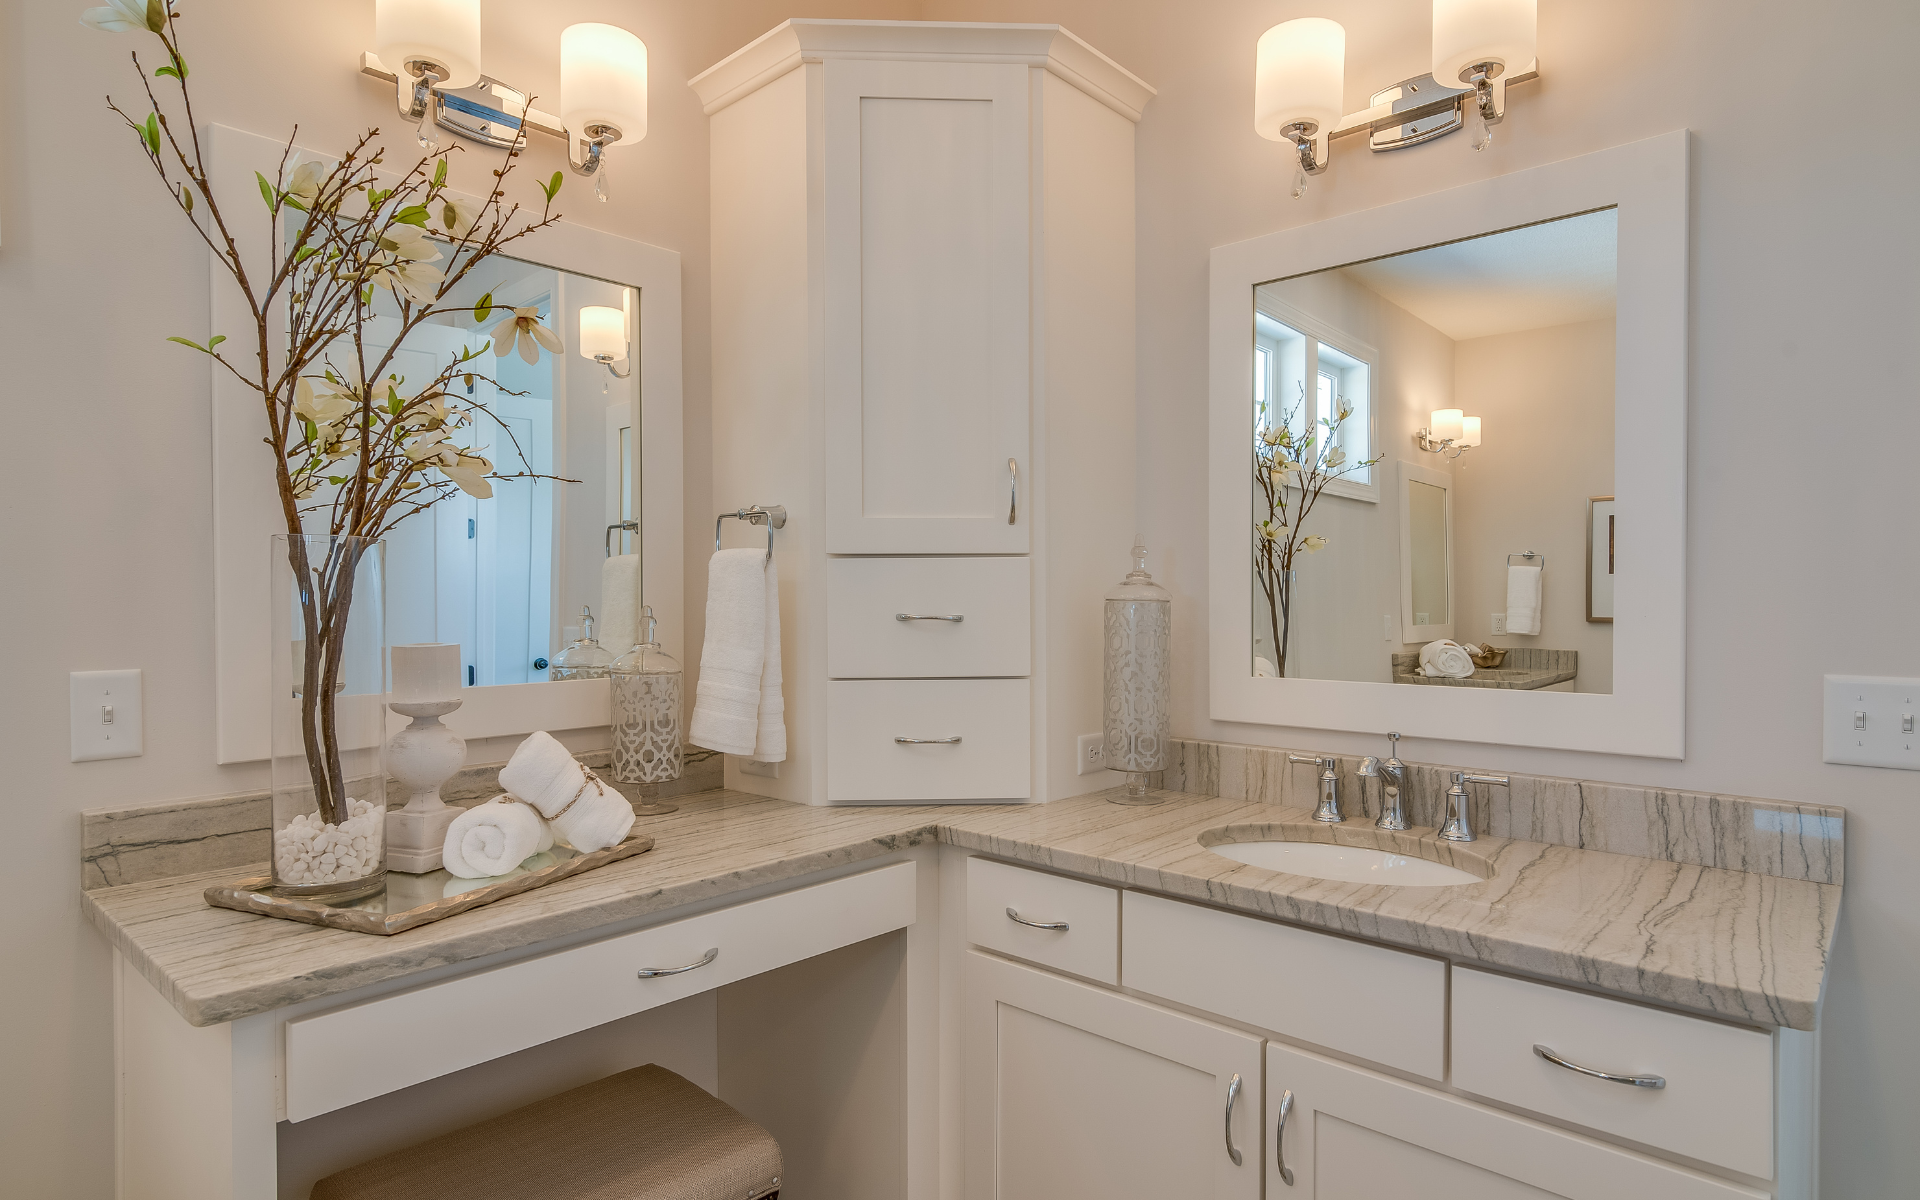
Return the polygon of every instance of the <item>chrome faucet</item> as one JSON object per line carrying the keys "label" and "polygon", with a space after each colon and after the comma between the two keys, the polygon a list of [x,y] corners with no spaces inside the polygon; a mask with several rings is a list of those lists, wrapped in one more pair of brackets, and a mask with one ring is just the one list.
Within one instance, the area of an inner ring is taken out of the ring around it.
{"label": "chrome faucet", "polygon": [[1357,774],[1364,778],[1380,778],[1383,782],[1382,807],[1374,824],[1377,829],[1400,832],[1409,828],[1402,793],[1406,780],[1406,765],[1397,758],[1397,742],[1401,736],[1396,732],[1389,732],[1390,754],[1384,761],[1374,756],[1367,756],[1362,761]]}
{"label": "chrome faucet", "polygon": [[1336,758],[1329,756],[1325,757],[1303,756],[1288,752],[1288,762],[1292,764],[1309,764],[1323,769],[1318,779],[1319,789],[1319,800],[1312,819],[1326,823],[1343,823],[1345,819],[1340,807],[1337,793]]}
{"label": "chrome faucet", "polygon": [[1477,840],[1471,824],[1466,783],[1479,783],[1503,786],[1510,786],[1510,777],[1499,775],[1480,775],[1454,771],[1451,775],[1452,784],[1447,793],[1448,817],[1437,835],[1441,840],[1464,842]]}

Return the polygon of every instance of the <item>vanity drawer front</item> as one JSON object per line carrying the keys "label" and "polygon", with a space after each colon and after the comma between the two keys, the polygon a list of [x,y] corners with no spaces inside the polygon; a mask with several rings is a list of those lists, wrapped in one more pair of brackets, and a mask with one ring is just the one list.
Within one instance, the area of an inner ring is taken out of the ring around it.
{"label": "vanity drawer front", "polygon": [[[969,940],[978,946],[1109,985],[1119,983],[1119,895],[1117,889],[973,857],[967,863],[967,923]],[[1008,913],[1010,909],[1027,921],[1066,927],[1046,930],[1021,923]]]}
{"label": "vanity drawer front", "polygon": [[1446,965],[1443,961],[1272,922],[1129,891],[1123,894],[1122,985],[1127,988],[1435,1080],[1445,1078]]}
{"label": "vanity drawer front", "polygon": [[[285,1028],[286,1115],[299,1121],[904,927],[916,920],[915,863],[903,862],[306,1017],[288,1021]],[[640,969],[683,967],[718,949],[712,961],[684,972],[642,979]]]}
{"label": "vanity drawer front", "polygon": [[1026,679],[837,680],[828,683],[828,801],[834,803],[1027,799],[1031,792],[1030,684]]}
{"label": "vanity drawer front", "polygon": [[[1027,676],[1031,672],[1030,561],[1027,557],[967,557],[959,558],[835,558],[828,561],[828,672],[831,678],[852,679]],[[900,614],[928,618],[959,617],[963,620],[898,620]]]}
{"label": "vanity drawer front", "polygon": [[[1773,1177],[1773,1038],[1765,1033],[1472,969],[1454,968],[1452,1004],[1453,1083],[1462,1090],[1761,1178]],[[1534,1052],[1535,1044],[1546,1047],[1569,1062],[1611,1074],[1660,1076],[1666,1086],[1656,1089],[1593,1078],[1545,1060]]]}

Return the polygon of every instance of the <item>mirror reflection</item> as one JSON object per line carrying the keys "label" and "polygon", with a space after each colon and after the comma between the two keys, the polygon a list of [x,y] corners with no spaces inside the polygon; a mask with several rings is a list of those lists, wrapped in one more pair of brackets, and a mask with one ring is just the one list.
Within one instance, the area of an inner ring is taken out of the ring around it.
{"label": "mirror reflection", "polygon": [[1613,514],[1616,215],[1610,208],[1270,282],[1254,289],[1252,421],[1254,612],[1249,664],[1252,674],[1447,687],[1612,692],[1614,573],[1618,544]]}
{"label": "mirror reflection", "polygon": [[[498,255],[477,266],[443,304],[480,307],[436,315],[409,333],[390,368],[401,396],[433,379],[449,359],[471,355],[447,402],[451,440],[492,463],[495,476],[402,520],[386,540],[387,634],[390,643],[443,642],[462,646],[462,683],[478,687],[549,679],[553,660],[588,634],[582,611],[591,611],[595,638],[615,656],[631,644],[638,591],[638,376],[630,353],[638,326],[639,289]],[[371,288],[374,337],[365,347],[367,362],[377,361],[402,328],[391,291]],[[328,356],[338,374],[351,371],[352,347],[341,344]]]}

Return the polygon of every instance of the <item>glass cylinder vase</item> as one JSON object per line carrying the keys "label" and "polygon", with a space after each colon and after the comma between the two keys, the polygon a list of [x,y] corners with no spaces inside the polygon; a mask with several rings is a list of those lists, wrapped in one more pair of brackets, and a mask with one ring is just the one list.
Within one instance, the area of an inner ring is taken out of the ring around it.
{"label": "glass cylinder vase", "polygon": [[1135,570],[1106,595],[1104,619],[1105,642],[1103,735],[1107,768],[1128,773],[1125,794],[1111,798],[1117,803],[1150,804],[1162,800],[1149,794],[1146,774],[1167,769],[1171,727],[1170,663],[1171,597],[1145,570],[1146,547],[1138,541],[1134,547]]}
{"label": "glass cylinder vase", "polygon": [[385,880],[386,773],[383,754],[387,687],[384,618],[384,544],[359,537],[275,535],[272,540],[271,756],[273,885],[279,894],[343,902],[381,891]]}

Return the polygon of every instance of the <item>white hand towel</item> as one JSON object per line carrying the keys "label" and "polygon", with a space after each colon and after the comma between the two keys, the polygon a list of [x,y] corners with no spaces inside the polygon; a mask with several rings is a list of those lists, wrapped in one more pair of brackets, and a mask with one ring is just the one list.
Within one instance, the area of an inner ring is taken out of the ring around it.
{"label": "white hand towel", "polygon": [[1507,590],[1507,633],[1519,635],[1538,635],[1541,631],[1542,568],[1533,566],[1510,566]]}
{"label": "white hand towel", "polygon": [[787,750],[782,683],[778,578],[776,560],[767,559],[764,570],[766,618],[756,737],[753,759],[762,762],[775,763],[785,760]]}
{"label": "white hand towel", "polygon": [[763,550],[737,549],[717,551],[710,560],[705,635],[694,711],[689,726],[689,740],[696,745],[738,756],[753,756],[758,738],[762,680],[765,674],[770,565]]}
{"label": "white hand towel", "polygon": [[601,600],[596,627],[596,639],[617,658],[639,641],[639,555],[628,554],[603,559]]}
{"label": "white hand towel", "polygon": [[581,852],[591,852],[613,846],[625,838],[636,819],[631,804],[620,792],[605,784],[575,760],[559,742],[543,731],[528,736],[500,772],[500,784],[539,811],[554,827],[559,837]]}
{"label": "white hand towel", "polygon": [[1467,678],[1472,676],[1475,668],[1470,656],[1462,646],[1450,640],[1443,639],[1431,642],[1422,647],[1420,654],[1422,675],[1432,678]]}
{"label": "white hand towel", "polygon": [[501,796],[462,812],[449,826],[443,848],[443,867],[453,876],[469,879],[501,876],[513,871],[526,859],[552,846],[554,836],[539,813],[530,807]]}

